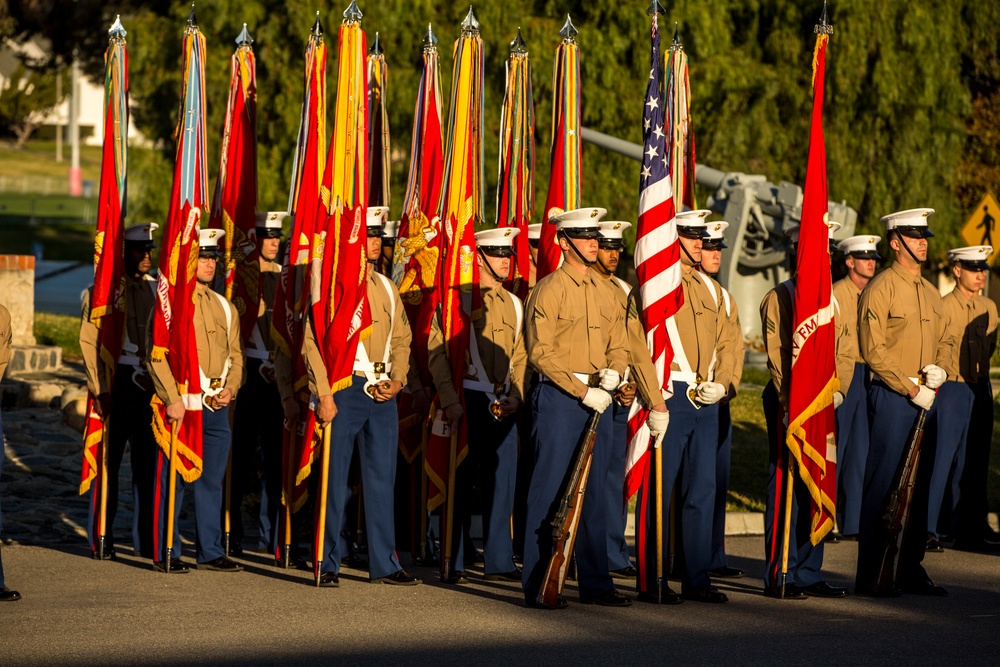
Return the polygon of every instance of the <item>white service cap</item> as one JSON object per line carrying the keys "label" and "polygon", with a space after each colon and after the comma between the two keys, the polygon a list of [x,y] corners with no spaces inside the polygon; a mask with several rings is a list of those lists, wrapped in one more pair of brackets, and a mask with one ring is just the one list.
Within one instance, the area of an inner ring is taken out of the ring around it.
{"label": "white service cap", "polygon": [[989,245],[979,245],[950,249],[948,252],[948,257],[951,262],[960,264],[963,268],[980,271],[988,271],[990,267],[987,260],[993,254],[993,247]]}
{"label": "white service cap", "polygon": [[558,230],[573,238],[600,238],[599,222],[607,212],[605,208],[591,207],[572,209],[552,216],[547,220],[551,224],[556,224]]}
{"label": "white service cap", "polygon": [[886,227],[887,231],[896,231],[904,236],[915,238],[928,238],[934,236],[929,228],[927,219],[935,210],[931,208],[916,208],[897,212],[884,216],[880,220]]}
{"label": "white service cap", "polygon": [[839,242],[837,246],[839,251],[847,255],[862,259],[880,259],[881,257],[877,251],[877,245],[882,237],[871,235],[859,235],[846,238]]}
{"label": "white service cap", "polygon": [[152,233],[159,228],[159,224],[152,222],[143,223],[129,226],[124,229],[124,241],[139,244],[145,244],[147,248],[155,248],[156,246],[152,238]]}

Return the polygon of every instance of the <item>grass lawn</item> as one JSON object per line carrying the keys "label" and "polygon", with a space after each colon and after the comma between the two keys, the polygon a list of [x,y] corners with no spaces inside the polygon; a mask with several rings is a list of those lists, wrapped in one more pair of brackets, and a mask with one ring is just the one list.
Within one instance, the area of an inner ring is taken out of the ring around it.
{"label": "grass lawn", "polygon": [[80,317],[42,313],[36,313],[33,332],[39,345],[57,345],[63,348],[63,358],[69,360],[81,360],[82,356],[79,343]]}
{"label": "grass lawn", "polygon": [[[17,179],[36,178],[68,179],[70,166],[71,152],[69,145],[64,142],[63,151],[63,162],[56,162],[55,140],[51,141],[30,141],[20,150],[14,150],[11,143],[0,142],[0,176],[15,180],[8,187],[16,186]],[[100,176],[101,160],[101,147],[82,145],[80,152],[80,165],[83,180],[94,181],[95,190]]]}

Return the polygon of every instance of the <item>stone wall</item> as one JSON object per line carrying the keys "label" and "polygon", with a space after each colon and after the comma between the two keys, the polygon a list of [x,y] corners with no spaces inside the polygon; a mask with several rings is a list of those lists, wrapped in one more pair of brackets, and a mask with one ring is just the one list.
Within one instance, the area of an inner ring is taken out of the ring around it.
{"label": "stone wall", "polygon": [[34,256],[14,255],[0,255],[0,302],[10,311],[12,322],[13,346],[33,346],[37,343],[33,333],[34,315],[34,278],[35,260]]}

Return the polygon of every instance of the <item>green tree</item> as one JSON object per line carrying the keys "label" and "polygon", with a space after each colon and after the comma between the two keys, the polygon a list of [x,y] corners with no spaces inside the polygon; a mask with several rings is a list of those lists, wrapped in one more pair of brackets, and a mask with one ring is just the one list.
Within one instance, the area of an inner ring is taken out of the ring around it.
{"label": "green tree", "polygon": [[14,136],[15,148],[20,149],[42,123],[46,115],[62,102],[63,98],[57,95],[56,76],[54,72],[30,67],[21,63],[6,77],[0,90],[0,131],[8,132]]}

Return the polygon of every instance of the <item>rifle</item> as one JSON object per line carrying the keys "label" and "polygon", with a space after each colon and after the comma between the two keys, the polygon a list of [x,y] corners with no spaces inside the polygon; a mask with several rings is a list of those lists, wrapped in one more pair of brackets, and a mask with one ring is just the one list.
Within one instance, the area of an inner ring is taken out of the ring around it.
{"label": "rifle", "polygon": [[536,602],[554,609],[557,605],[566,580],[567,568],[574,546],[592,459],[593,451],[600,414],[596,411],[590,416],[575,458],[570,478],[556,514],[551,523],[553,531],[553,554],[547,568]]}
{"label": "rifle", "polygon": [[920,456],[920,450],[927,410],[920,410],[909,438],[903,459],[894,476],[893,483],[882,514],[883,532],[883,541],[879,549],[881,560],[875,582],[874,593],[889,593],[893,590],[897,560],[904,531],[908,529],[908,521]]}

